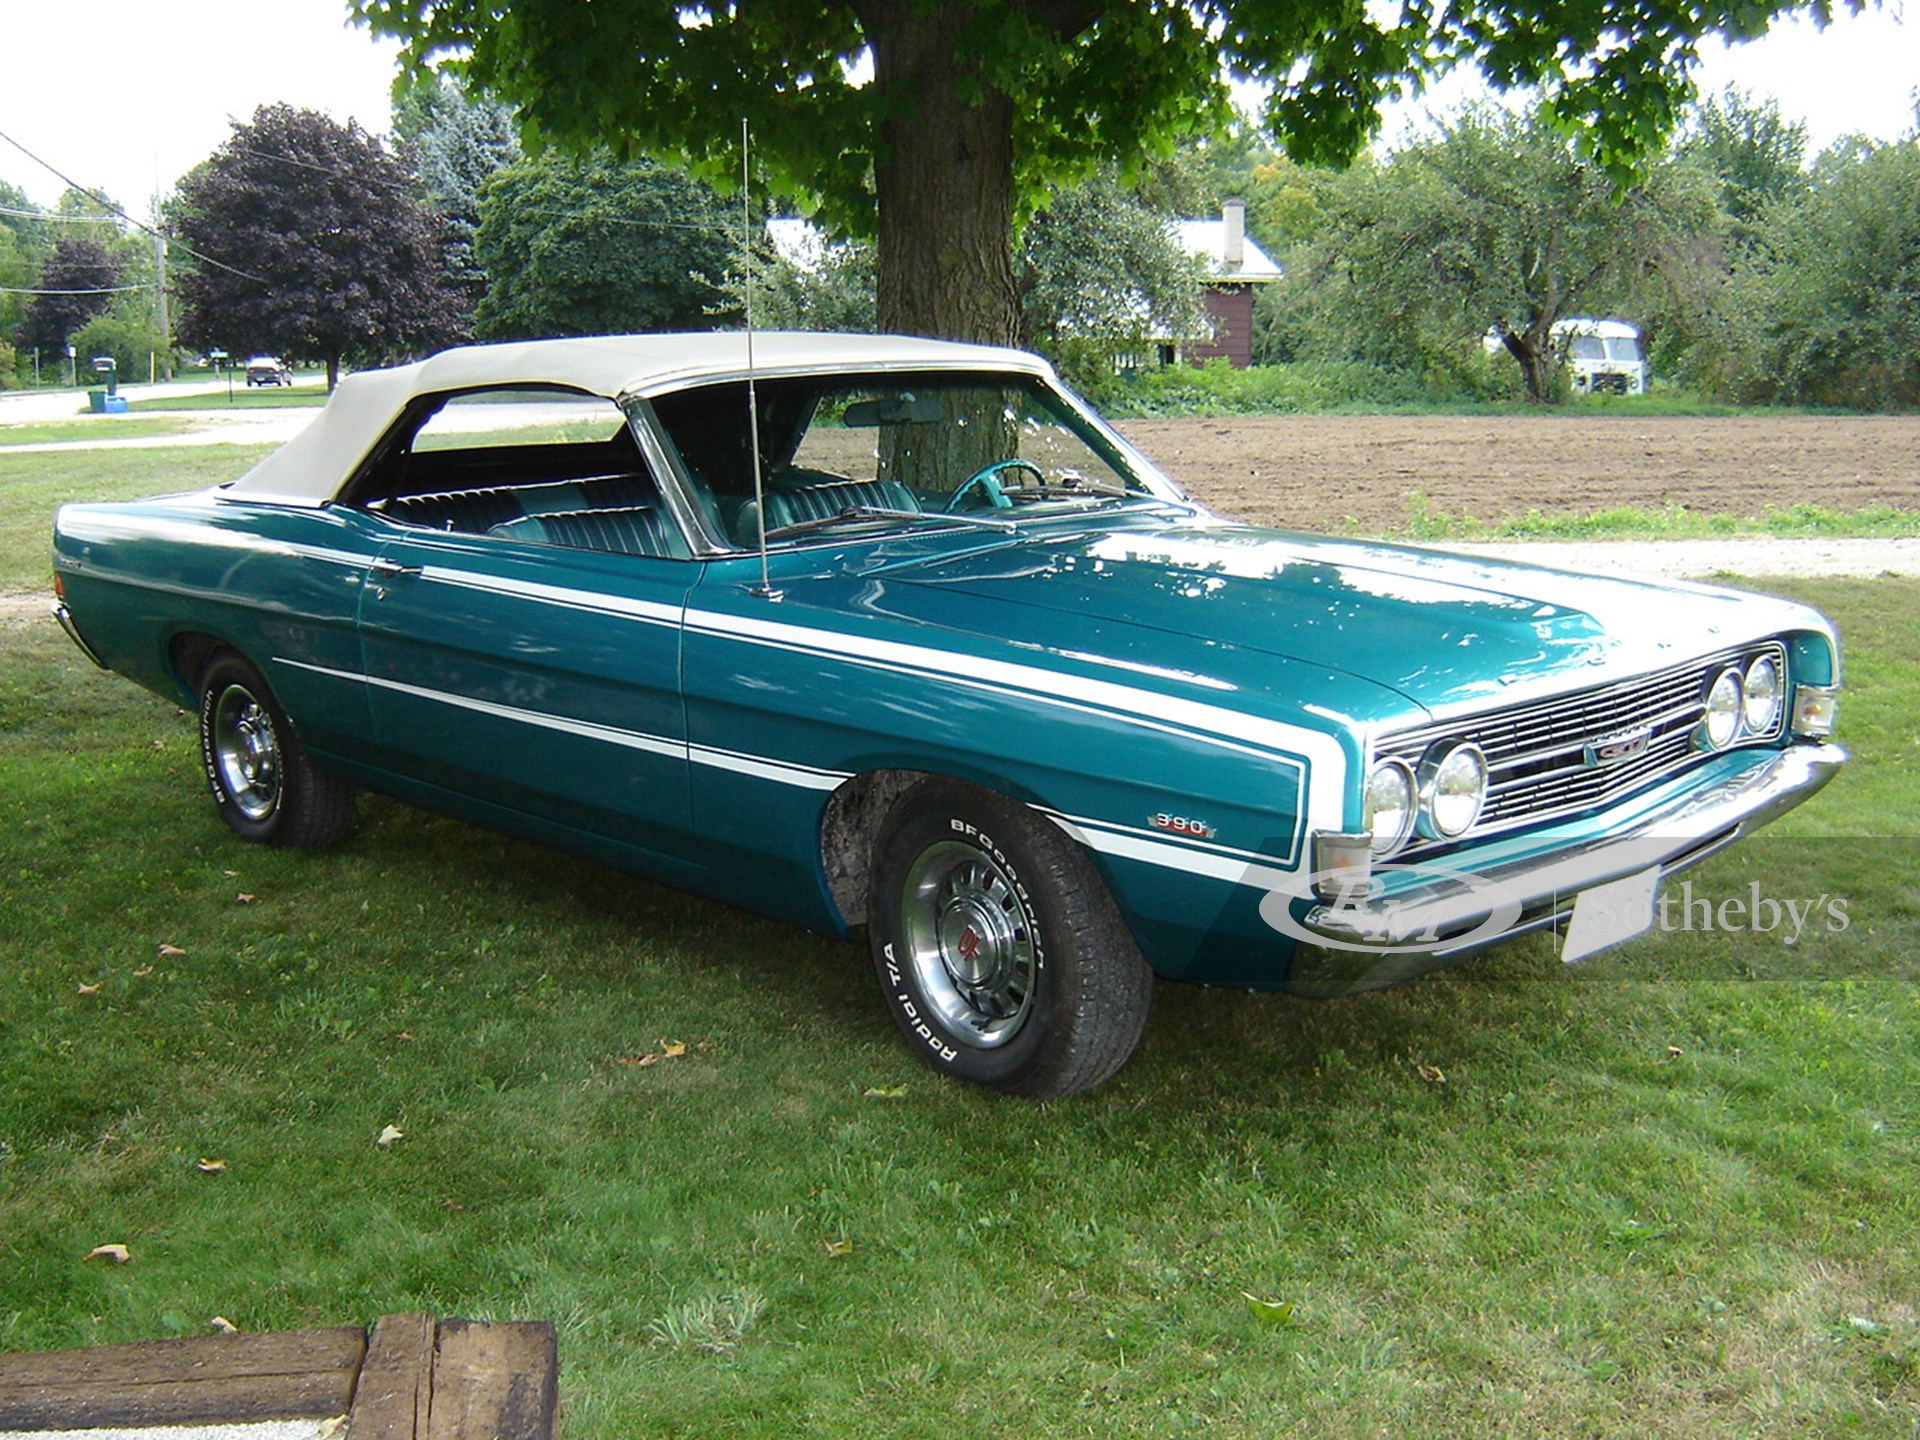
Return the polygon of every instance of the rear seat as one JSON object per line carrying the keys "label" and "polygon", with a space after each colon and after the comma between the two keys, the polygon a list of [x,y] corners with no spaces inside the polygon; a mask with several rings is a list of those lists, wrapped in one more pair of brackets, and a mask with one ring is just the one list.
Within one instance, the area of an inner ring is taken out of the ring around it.
{"label": "rear seat", "polygon": [[625,473],[521,486],[479,488],[394,497],[379,508],[391,518],[433,529],[466,533],[483,533],[527,515],[649,505],[656,497],[650,480],[644,475]]}
{"label": "rear seat", "polygon": [[557,511],[525,516],[489,527],[489,535],[590,550],[667,558],[685,557],[686,550],[669,518],[656,506],[626,506],[576,511]]}

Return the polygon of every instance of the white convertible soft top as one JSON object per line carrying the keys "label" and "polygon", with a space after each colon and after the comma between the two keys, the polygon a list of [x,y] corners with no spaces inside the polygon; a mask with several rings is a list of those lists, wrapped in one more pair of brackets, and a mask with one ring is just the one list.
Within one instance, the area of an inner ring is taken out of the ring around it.
{"label": "white convertible soft top", "polygon": [[[656,334],[547,340],[455,348],[406,366],[354,373],[344,378],[312,424],[224,489],[223,493],[252,500],[315,506],[331,501],[374,445],[414,398],[496,386],[558,386],[617,400],[655,395],[701,381],[743,378],[748,373],[748,336],[736,333]],[[752,373],[766,376],[866,370],[989,369],[1052,376],[1047,362],[1021,351],[913,338],[774,332],[752,336]]]}

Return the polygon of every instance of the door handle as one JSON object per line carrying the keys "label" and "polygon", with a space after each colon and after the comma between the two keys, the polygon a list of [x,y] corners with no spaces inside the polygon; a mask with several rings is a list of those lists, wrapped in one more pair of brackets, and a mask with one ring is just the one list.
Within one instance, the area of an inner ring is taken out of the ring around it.
{"label": "door handle", "polygon": [[380,558],[373,561],[369,568],[369,575],[376,580],[387,581],[406,576],[418,576],[423,572],[419,566],[406,566],[387,558]]}

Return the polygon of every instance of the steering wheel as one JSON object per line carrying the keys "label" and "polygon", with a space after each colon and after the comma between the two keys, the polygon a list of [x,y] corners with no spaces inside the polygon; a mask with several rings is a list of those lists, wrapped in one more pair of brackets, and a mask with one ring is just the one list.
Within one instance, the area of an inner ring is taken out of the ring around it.
{"label": "steering wheel", "polygon": [[987,465],[975,472],[953,492],[944,508],[947,513],[960,509],[962,500],[976,487],[985,495],[991,508],[1010,508],[1011,502],[1007,499],[998,477],[1007,471],[1018,470],[1026,472],[1041,486],[1046,485],[1045,474],[1034,463],[1018,458],[1012,458]]}

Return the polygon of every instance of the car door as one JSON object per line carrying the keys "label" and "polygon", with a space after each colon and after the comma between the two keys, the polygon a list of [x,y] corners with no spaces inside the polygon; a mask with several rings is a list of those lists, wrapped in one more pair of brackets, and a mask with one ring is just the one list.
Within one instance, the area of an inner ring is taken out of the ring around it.
{"label": "car door", "polygon": [[686,737],[680,682],[682,618],[698,562],[589,551],[495,536],[424,531],[401,532],[382,547],[372,566],[359,617],[375,733],[389,764],[409,778],[471,802],[496,820],[522,816],[577,836],[596,836],[669,865],[685,855],[689,810]]}

